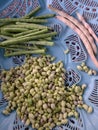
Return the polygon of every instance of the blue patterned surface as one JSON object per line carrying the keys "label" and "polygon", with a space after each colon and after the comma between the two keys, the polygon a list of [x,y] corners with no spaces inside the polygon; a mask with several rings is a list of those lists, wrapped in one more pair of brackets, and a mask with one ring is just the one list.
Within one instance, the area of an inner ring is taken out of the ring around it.
{"label": "blue patterned surface", "polygon": [[[77,120],[74,118],[70,118],[68,124],[64,125],[63,126],[54,128],[56,130],[98,130],[98,122],[97,124],[98,118],[98,76],[88,76],[86,73],[77,71],[76,66],[82,62],[82,61],[86,61],[87,65],[94,69],[98,71],[98,68],[96,68],[87,54],[86,50],[77,34],[68,27],[58,20],[54,18],[50,19],[48,24],[52,27],[57,31],[59,32],[59,35],[54,39],[55,43],[54,47],[48,48],[48,53],[55,56],[56,57],[56,61],[61,60],[63,61],[65,66],[68,71],[67,72],[67,77],[66,81],[70,86],[74,83],[86,83],[88,86],[84,94],[84,99],[87,104],[93,106],[95,111],[91,114],[87,114],[84,110],[78,110],[79,112],[79,119]],[[47,5],[50,3],[55,7],[63,10],[67,12],[71,15],[76,16],[75,13],[76,11],[80,12],[91,26],[97,35],[98,33],[98,4],[97,0],[38,0],[9,0],[11,1],[5,0],[0,0],[0,17],[20,17],[26,14],[31,10],[40,5],[42,7],[41,14],[47,13],[51,13],[52,11],[48,9],[47,10]],[[2,93],[0,92],[0,130],[29,130],[33,129],[30,127],[26,127],[23,122],[20,121],[17,116],[15,110],[10,116],[6,116],[2,115],[1,111],[4,109],[7,104],[7,102],[3,97]],[[5,58],[3,55],[4,51],[0,48],[0,71],[3,69],[8,69],[14,66],[20,65],[24,62],[25,56],[21,56],[17,57],[17,56],[9,58]],[[70,51],[68,55],[64,54],[64,49],[65,51],[68,47]],[[74,46],[73,42],[74,40],[75,44]]]}

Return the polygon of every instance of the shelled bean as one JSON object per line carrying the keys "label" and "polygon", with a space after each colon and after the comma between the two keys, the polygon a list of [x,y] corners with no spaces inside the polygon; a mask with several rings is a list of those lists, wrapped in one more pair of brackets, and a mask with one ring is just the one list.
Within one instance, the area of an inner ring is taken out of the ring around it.
{"label": "shelled bean", "polygon": [[97,73],[97,71],[93,69],[86,65],[87,64],[83,62],[79,65],[77,65],[77,69],[82,71],[88,74],[89,75],[96,75]]}
{"label": "shelled bean", "polygon": [[6,115],[8,115],[15,109],[20,119],[23,120],[26,125],[32,125],[32,127],[39,130],[40,129],[51,129],[57,125],[59,126],[60,125],[65,124],[69,121],[68,120],[69,117],[73,117],[78,118],[78,115],[77,108],[83,109],[90,113],[93,111],[92,107],[85,104],[82,97],[84,90],[86,87],[85,83],[81,86],[77,85],[69,86],[71,87],[65,86],[65,71],[66,71],[63,66],[63,63],[60,61],[56,63],[52,63],[54,59],[54,57],[49,56],[51,55],[47,55],[45,56],[33,57],[27,56],[25,62],[22,66],[18,66],[7,71],[3,70],[1,74],[1,80],[3,77],[3,80],[1,84],[1,89],[4,95],[4,96],[8,101],[8,105],[2,113]]}

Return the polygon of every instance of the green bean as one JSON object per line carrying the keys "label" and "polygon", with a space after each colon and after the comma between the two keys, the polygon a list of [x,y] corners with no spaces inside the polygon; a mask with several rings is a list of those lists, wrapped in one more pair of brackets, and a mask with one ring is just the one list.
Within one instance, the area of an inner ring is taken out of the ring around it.
{"label": "green bean", "polygon": [[12,35],[15,37],[22,36],[26,34],[27,34],[38,31],[40,29],[32,29],[34,30],[30,30],[16,34]]}
{"label": "green bean", "polygon": [[0,27],[4,26],[5,24],[4,23],[0,23]]}
{"label": "green bean", "polygon": [[11,39],[13,37],[2,35],[0,35],[1,38],[7,39]]}
{"label": "green bean", "polygon": [[[26,50],[32,50],[37,49],[35,47],[26,45],[24,45],[26,46],[22,45],[18,44],[20,45],[10,45],[9,48],[10,50],[10,48],[14,48],[18,49],[16,48],[23,50],[23,49]],[[3,47],[6,48],[6,47],[7,46]],[[2,47],[1,46],[1,48],[2,48]]]}
{"label": "green bean", "polygon": [[46,23],[47,21],[48,20],[40,19],[36,19],[32,18],[34,19],[30,19],[16,18],[0,18],[0,22],[21,22],[34,23]]}
{"label": "green bean", "polygon": [[[46,37],[48,38],[43,38],[45,39],[43,40],[50,41],[53,39],[51,37]],[[42,41],[43,39],[39,39],[39,41]]]}
{"label": "green bean", "polygon": [[15,52],[9,53],[5,53],[4,56],[7,57],[20,55],[29,54],[40,54],[45,53],[45,49],[41,49],[37,50],[27,51],[22,51],[24,50]]}
{"label": "green bean", "polygon": [[[20,44],[19,45],[15,45],[5,46],[0,46],[0,48],[3,48],[9,50],[17,50],[15,51],[22,50],[20,51],[25,50],[35,50],[40,48],[33,46],[29,45],[31,46],[29,46],[25,44],[25,46]],[[50,45],[51,47],[51,44]]]}
{"label": "green bean", "polygon": [[16,37],[19,39],[31,36],[34,36],[39,34],[43,34],[48,32],[48,29],[44,29],[42,30],[38,30],[38,31],[27,34],[26,34],[23,36]]}
{"label": "green bean", "polygon": [[36,7],[35,9],[25,16],[22,18],[31,18],[35,13],[39,11],[40,7],[41,6]]}
{"label": "green bean", "polygon": [[52,38],[50,37],[48,37],[44,39],[48,40],[52,40]]}
{"label": "green bean", "polygon": [[[30,41],[26,43],[23,43],[23,42],[16,45],[15,43],[13,46],[13,44],[8,47],[12,47],[21,48],[34,49],[35,48],[36,50],[36,47],[31,45],[35,45],[48,46],[53,46],[54,44],[54,42],[42,41]],[[3,47],[6,48],[6,46],[1,46],[3,49]],[[25,46],[24,47],[24,45],[25,45]],[[31,46],[28,46],[29,45]]]}
{"label": "green bean", "polygon": [[[27,43],[30,43],[32,45],[33,44],[39,45],[52,46],[54,45],[54,42],[42,41],[31,41]],[[34,42],[35,42],[36,43],[34,43]]]}
{"label": "green bean", "polygon": [[31,23],[28,23],[16,22],[16,25],[14,25],[11,27],[18,26],[16,27],[21,27],[31,29],[35,29],[33,28],[38,29],[43,29],[47,28],[51,29],[48,27],[43,25]]}
{"label": "green bean", "polygon": [[3,27],[5,28],[1,28],[2,31],[11,32],[23,32],[28,30],[29,29],[21,28],[9,28],[11,27],[7,28]]}
{"label": "green bean", "polygon": [[40,19],[45,19],[43,18],[47,19],[45,18],[51,18],[55,16],[55,14],[43,14],[45,15],[35,16],[36,20],[37,18]]}
{"label": "green bean", "polygon": [[9,50],[15,50],[16,51],[21,50],[22,51],[24,49],[18,48],[10,47],[6,47],[0,46],[0,48],[3,48]]}
{"label": "green bean", "polygon": [[[28,48],[28,49],[32,48],[33,49],[35,47],[30,45],[39,45],[52,46],[54,45],[54,42],[48,41],[28,41],[30,42],[23,43],[19,43],[16,45],[17,44],[11,45],[8,47],[13,47],[24,48]],[[25,46],[24,47],[24,45],[25,45]],[[28,46],[29,45],[31,46]],[[6,49],[6,46],[5,47]]]}
{"label": "green bean", "polygon": [[1,35],[10,36],[12,37],[13,35],[14,34],[1,30]]}
{"label": "green bean", "polygon": [[8,22],[2,22],[1,24],[0,22],[0,27],[2,27],[8,24]]}
{"label": "green bean", "polygon": [[15,44],[23,42],[27,42],[33,40],[41,38],[45,38],[43,37],[47,38],[46,37],[54,36],[58,33],[56,32],[49,32],[51,33],[42,34],[35,36],[28,37],[19,39],[17,40],[18,39],[13,39],[1,42],[0,45],[3,46],[8,45]]}

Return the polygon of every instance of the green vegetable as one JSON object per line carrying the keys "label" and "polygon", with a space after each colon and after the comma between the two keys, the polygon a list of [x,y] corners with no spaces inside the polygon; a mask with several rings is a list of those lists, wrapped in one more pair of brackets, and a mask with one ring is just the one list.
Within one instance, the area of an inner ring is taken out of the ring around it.
{"label": "green vegetable", "polygon": [[31,42],[26,42],[31,45],[34,44],[39,45],[52,46],[54,45],[54,42],[49,41],[51,42],[47,41],[29,41]]}
{"label": "green vegetable", "polygon": [[92,75],[96,75],[97,74],[96,70],[94,70],[87,66],[85,62],[82,62],[81,64],[77,66],[77,69],[85,72],[89,75],[91,76]]}
{"label": "green vegetable", "polygon": [[58,33],[56,32],[49,32],[51,33],[42,34],[35,36],[28,37],[19,39],[17,41],[18,36],[16,39],[13,39],[1,42],[0,45],[0,46],[4,46],[8,45],[15,44],[23,42],[27,42],[31,40],[34,40],[40,38],[45,38],[43,37],[47,38],[46,37],[54,36]]}
{"label": "green vegetable", "polygon": [[[33,128],[38,129],[52,129],[54,126],[59,125],[65,124],[68,122],[68,118],[72,116],[76,117],[77,119],[79,115],[75,108],[85,109],[89,114],[93,111],[92,107],[85,104],[83,101],[82,95],[86,85],[84,84],[81,86],[75,85],[68,87],[64,86],[65,81],[63,77],[65,72],[63,67],[63,63],[61,61],[56,63],[50,63],[52,62],[54,58],[49,55],[44,56],[40,55],[42,56],[36,57],[27,56],[25,62],[22,66],[18,66],[7,71],[2,71],[1,76],[1,80],[4,76],[4,78],[1,85],[1,89],[5,97],[8,101],[8,105],[3,112],[3,114],[8,115],[10,114],[12,110],[16,110],[17,114],[20,118],[21,120],[25,120],[25,124],[27,125],[31,124]],[[49,78],[47,77],[53,77],[51,78],[47,79]]]}
{"label": "green vegetable", "polygon": [[16,25],[10,25],[10,27],[21,27],[29,29],[41,29],[50,28],[48,27],[40,24],[28,23],[16,22]]}
{"label": "green vegetable", "polygon": [[30,33],[38,31],[40,29],[32,29],[34,30],[30,30],[16,34],[13,35],[14,37],[23,36]]}
{"label": "green vegetable", "polygon": [[[10,46],[0,46],[0,48],[4,48],[5,50],[16,50],[16,51],[20,51],[21,50],[22,51],[22,50],[31,50],[32,51],[32,50],[37,50],[40,49],[40,47],[37,47],[32,45],[38,44],[37,45],[45,45],[45,46],[52,46],[53,45],[53,42],[45,42],[45,41],[43,41],[39,43],[39,42],[36,43],[36,41],[33,41],[33,43],[32,42],[29,43],[29,42],[27,44],[22,43],[22,44],[18,44],[17,45],[15,44],[15,45],[10,45]],[[24,46],[24,45],[26,45]],[[23,45],[22,45],[23,44]]]}
{"label": "green vegetable", "polygon": [[34,23],[46,23],[48,21],[44,19],[37,19],[33,18],[31,19],[17,18],[0,18],[0,22],[13,22],[11,23],[16,22],[21,22]]}
{"label": "green vegetable", "polygon": [[[0,44],[0,48],[4,48],[5,50],[4,55],[7,56],[20,55],[25,53],[30,54],[34,52],[40,54],[40,51],[37,50],[45,50],[46,45],[47,46],[53,46],[54,42],[52,42],[52,38],[57,34],[57,32],[53,32],[53,30],[49,27],[45,25],[41,25],[47,22],[47,20],[46,18],[54,17],[54,14],[47,14],[43,16],[34,16],[36,13],[40,8],[40,6],[39,6],[25,16],[21,18],[1,18],[0,20],[1,24],[0,33],[1,37],[5,39]],[[41,53],[45,53],[45,51],[44,52]],[[3,23],[5,24],[2,24]]]}
{"label": "green vegetable", "polygon": [[8,22],[2,22],[1,24],[0,22],[0,27],[2,27],[8,24]]}
{"label": "green vegetable", "polygon": [[6,47],[0,46],[0,48],[3,48],[7,50],[13,50],[17,51],[21,50],[22,52],[22,49],[20,48],[10,47]]}
{"label": "green vegetable", "polygon": [[3,35],[12,37],[14,35],[12,33],[1,30],[1,33],[0,34]]}
{"label": "green vegetable", "polygon": [[30,18],[36,13],[40,10],[40,6],[36,7],[35,9],[25,16],[22,18]]}
{"label": "green vegetable", "polygon": [[48,29],[42,29],[44,30],[39,30],[35,32],[30,33],[22,36],[17,37],[18,39],[27,37],[36,35],[41,34],[47,33],[48,31]]}
{"label": "green vegetable", "polygon": [[41,53],[39,54],[44,53],[45,53],[45,49],[41,49],[37,50],[34,50],[30,51],[32,50],[24,51],[22,50],[9,53],[5,53],[4,56],[6,57],[19,55],[30,54],[36,54]]}
{"label": "green vegetable", "polygon": [[1,28],[2,31],[11,32],[23,32],[28,30],[29,29],[21,28],[12,28],[8,27],[10,28],[6,27]]}
{"label": "green vegetable", "polygon": [[44,14],[46,15],[35,16],[36,20],[38,17],[38,19],[42,19],[51,18],[55,16],[55,14]]}
{"label": "green vegetable", "polygon": [[10,36],[0,35],[1,38],[6,39],[11,39],[11,37]]}

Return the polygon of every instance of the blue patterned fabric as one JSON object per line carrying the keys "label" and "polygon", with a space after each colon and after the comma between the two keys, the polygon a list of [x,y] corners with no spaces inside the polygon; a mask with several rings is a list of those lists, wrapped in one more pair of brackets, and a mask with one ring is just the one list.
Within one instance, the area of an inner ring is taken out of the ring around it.
{"label": "blue patterned fabric", "polygon": [[[59,33],[54,39],[55,43],[56,44],[52,47],[48,47],[47,49],[48,49],[47,53],[52,55],[56,57],[56,61],[62,60],[66,69],[67,69],[66,77],[66,83],[67,85],[71,85],[75,83],[80,83],[78,84],[86,83],[88,86],[84,94],[84,99],[87,104],[92,106],[94,108],[94,112],[91,114],[86,113],[84,110],[78,110],[79,114],[79,119],[76,120],[75,118],[70,118],[67,124],[60,127],[55,127],[54,130],[98,130],[98,122],[97,124],[98,118],[98,76],[89,76],[85,73],[77,70],[77,65],[84,61],[86,62],[88,66],[97,71],[98,71],[98,68],[95,67],[87,53],[85,48],[82,42],[77,34],[63,23],[60,21],[54,18],[53,18],[49,20],[48,25],[52,27],[53,29]],[[96,35],[98,35],[98,1],[96,0],[0,0],[0,16],[1,18],[8,17],[21,17],[28,13],[32,10],[38,6],[42,6],[42,10],[38,13],[40,14],[49,13],[53,13],[52,11],[47,8],[48,4],[52,4],[53,7],[60,9],[75,17],[76,17],[75,11],[76,12],[77,11],[84,16],[86,20],[91,26],[94,31],[95,31]],[[1,112],[5,107],[7,104],[6,98],[5,100],[1,91],[0,92],[0,130],[32,130],[32,128],[30,127],[25,126],[23,122],[19,120],[17,116],[15,111],[10,114],[10,116],[4,116]],[[25,57],[24,55],[20,56],[15,56],[8,58],[4,57],[4,50],[0,48],[0,71],[2,71],[2,69],[9,69],[12,67],[23,64]],[[66,55],[64,52],[67,48],[70,50],[70,53]],[[98,43],[95,42],[97,46]]]}

